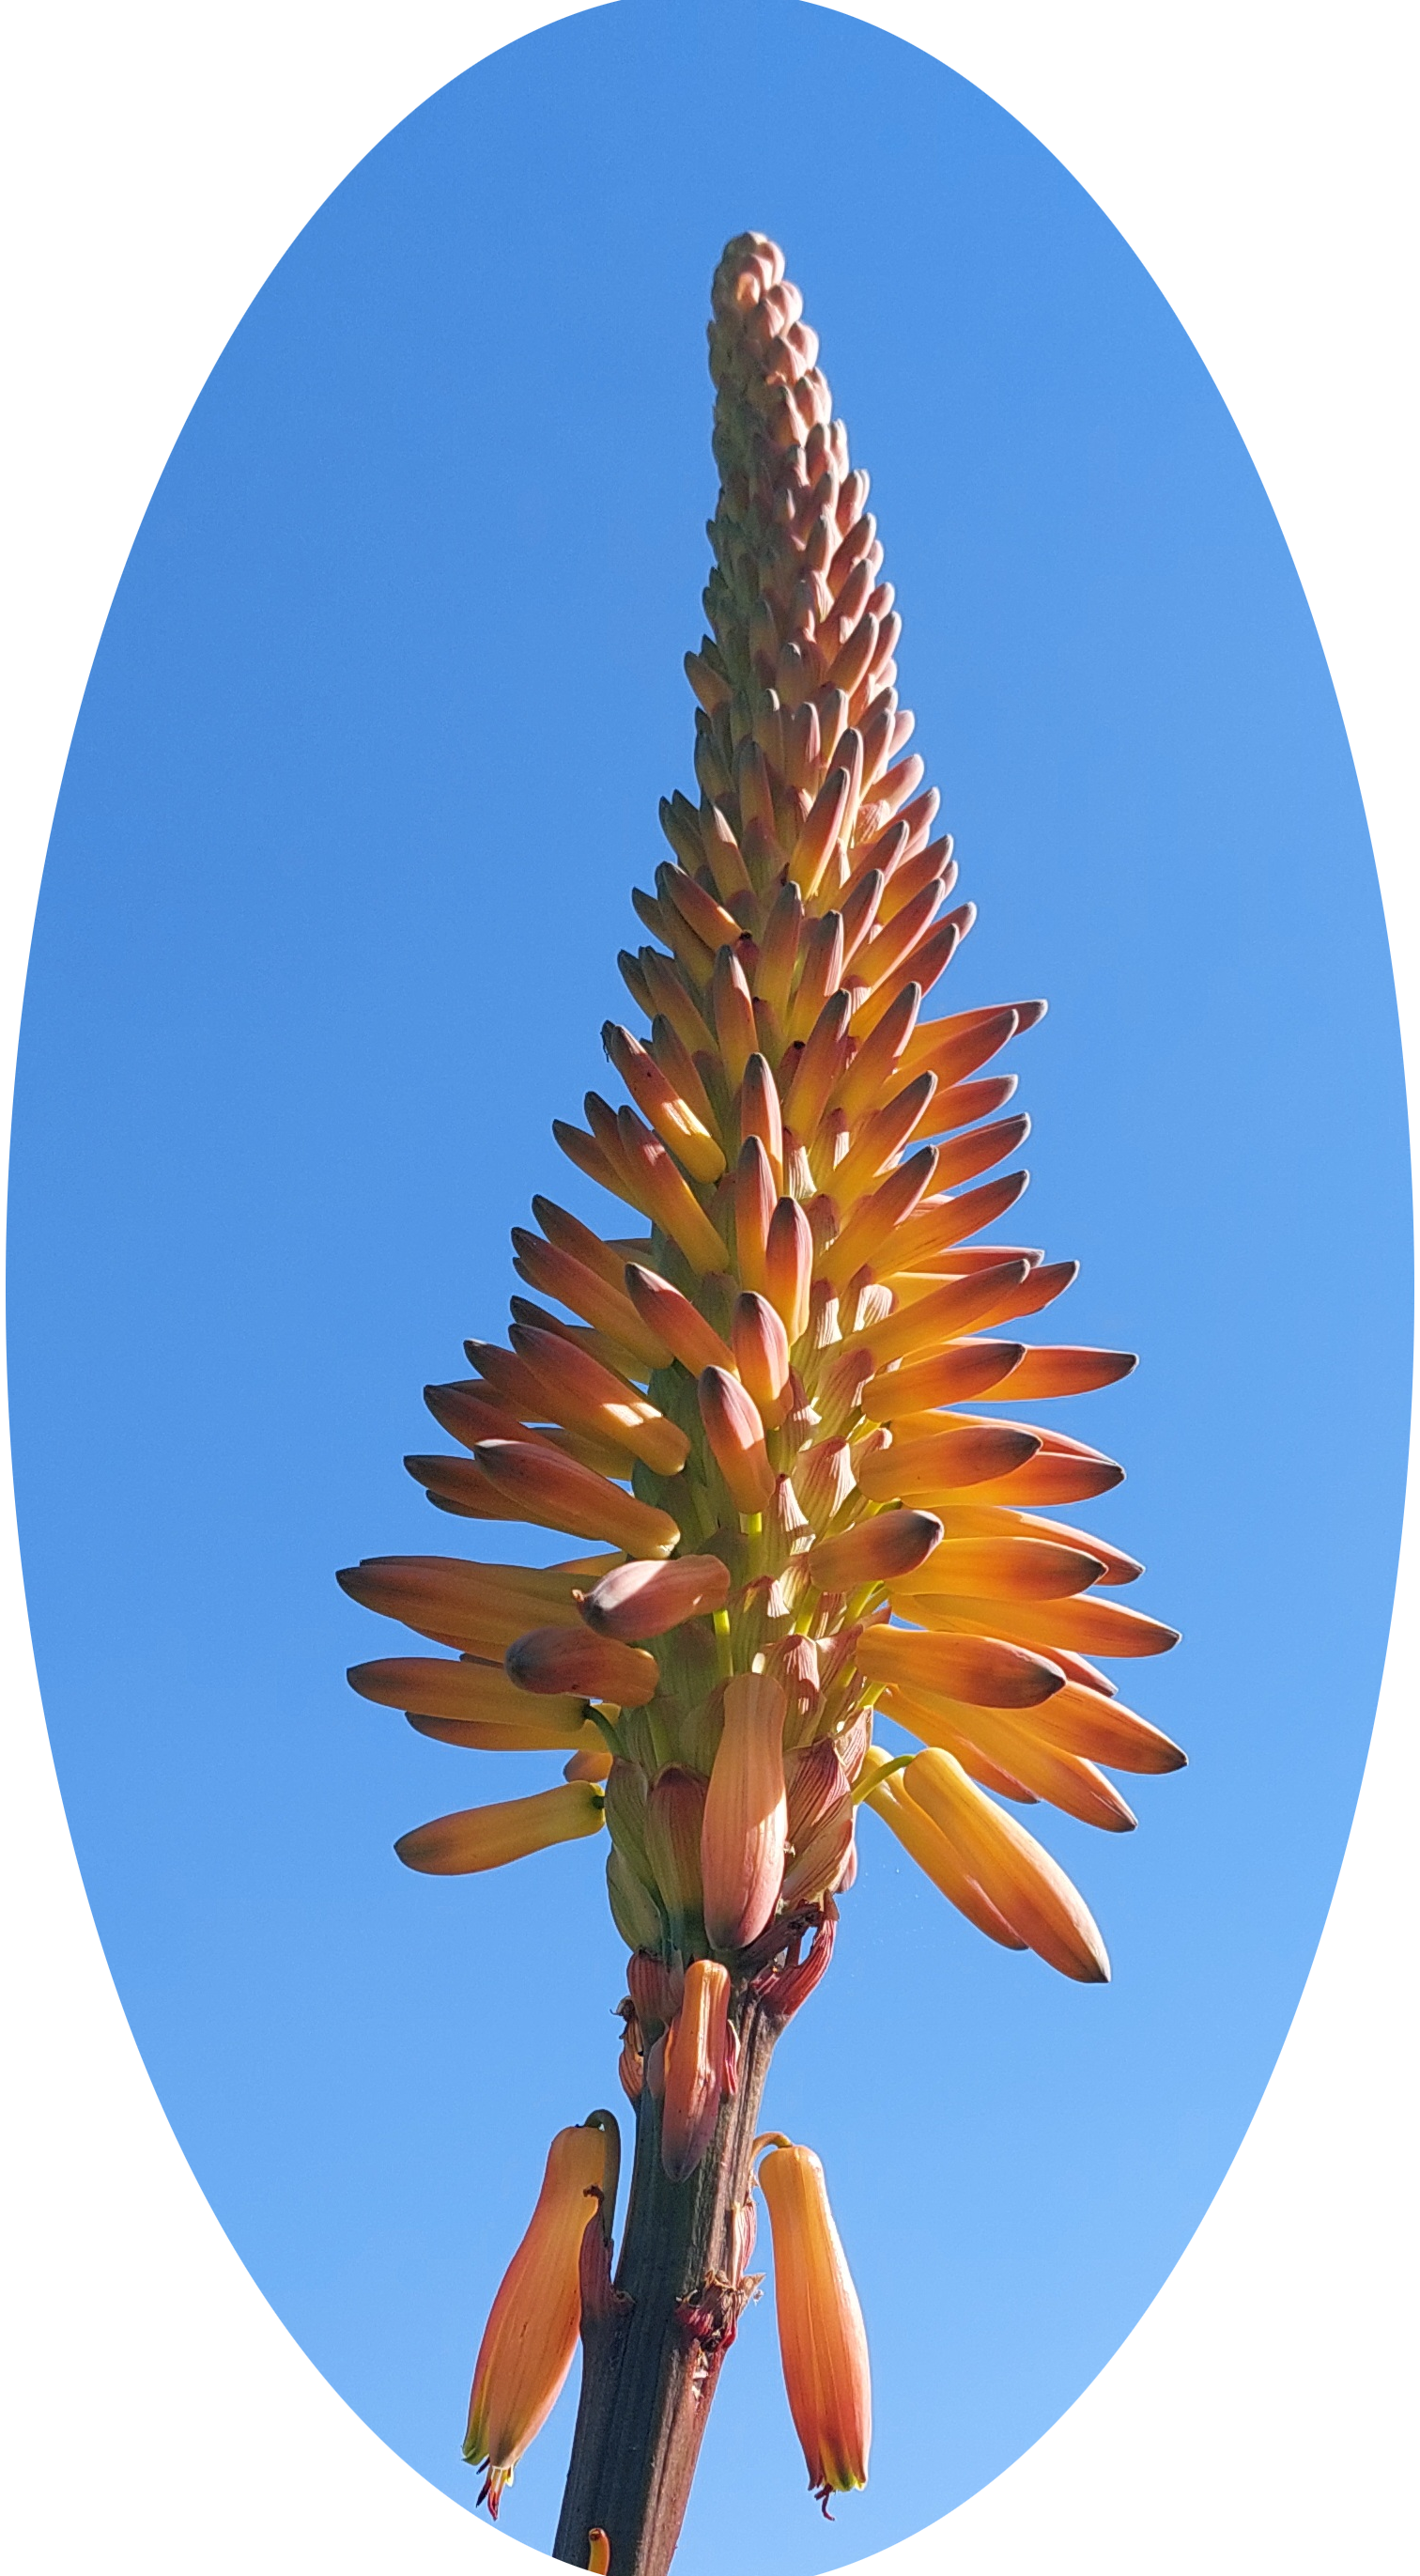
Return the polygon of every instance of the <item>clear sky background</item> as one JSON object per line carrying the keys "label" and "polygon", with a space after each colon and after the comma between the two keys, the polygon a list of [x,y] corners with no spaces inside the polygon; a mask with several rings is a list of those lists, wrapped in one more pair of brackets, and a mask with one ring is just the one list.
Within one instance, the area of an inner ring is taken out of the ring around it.
{"label": "clear sky background", "polygon": [[[29,1604],[61,1782],[100,1930],[145,2058],[201,2182],[253,2273],[317,2363],[387,2441],[469,2503],[457,2442],[477,2335],[558,2125],[611,2101],[622,1960],[587,1844],[472,1883],[417,1881],[392,1860],[393,1836],[431,1814],[556,1776],[551,1761],[465,1761],[349,1695],[342,1668],[398,1641],[335,1591],[333,1566],[386,1550],[520,1551],[431,1514],[398,1462],[432,1438],[418,1393],[505,1314],[508,1231],[539,1187],[597,1213],[547,1134],[601,1075],[600,1021],[629,1014],[613,960],[660,853],[655,799],[692,776],[683,648],[698,641],[713,481],[703,334],[709,276],[725,236],[753,224],[784,242],[878,513],[905,622],[902,680],[981,921],[941,990],[943,1008],[1048,992],[1052,1015],[1012,1055],[1035,1123],[1027,1239],[1085,1265],[1051,1332],[1141,1349],[1138,1376],[1070,1412],[1131,1474],[1090,1516],[1150,1563],[1139,1600],[1186,1630],[1173,1658],[1120,1673],[1129,1698],[1191,1748],[1187,1774],[1138,1786],[1139,1834],[1107,1838],[1052,1815],[1041,1829],[1101,1917],[1116,1983],[1082,1991],[972,1935],[869,1820],[832,1977],[781,2047],[766,2114],[822,2152],[874,2343],[878,2422],[871,2488],[824,2527],[805,2495],[766,2306],[751,2313],[722,2381],[679,2566],[719,2569],[728,2512],[745,2565],[800,2576],[876,2548],[948,2509],[1045,2429],[1125,2335],[1197,2224],[1254,2107],[1294,2007],[1339,1861],[1380,1675],[1404,1472],[1409,1226],[1399,1057],[1377,890],[1344,737],[1310,619],[1266,499],[1206,373],[1132,254],[1052,158],[976,91],[892,39],[814,8],[619,2],[481,65],[399,129],[321,210],[250,312],[197,405],[134,548],[85,700],[44,883],[17,1097],[12,1230],[12,1409]],[[507,2528],[548,2544],[570,2429],[571,2391],[506,2502]]]}

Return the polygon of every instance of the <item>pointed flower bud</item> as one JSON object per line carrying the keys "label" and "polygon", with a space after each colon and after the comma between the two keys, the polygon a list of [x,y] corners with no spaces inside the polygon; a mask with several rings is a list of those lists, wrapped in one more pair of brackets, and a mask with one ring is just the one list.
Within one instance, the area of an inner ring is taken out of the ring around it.
{"label": "pointed flower bud", "polygon": [[777,1180],[767,1152],[757,1133],[746,1136],[737,1161],[734,1179],[735,1234],[739,1275],[748,1288],[759,1292],[765,1285],[768,1234],[777,1200]]}
{"label": "pointed flower bud", "polygon": [[764,1261],[764,1290],[783,1322],[791,1347],[807,1329],[813,1264],[813,1240],[808,1218],[795,1198],[781,1197],[774,1208],[767,1234]]}
{"label": "pointed flower bud", "polygon": [[699,2165],[709,2144],[728,2083],[730,1977],[724,1965],[700,1957],[686,1969],[681,2007],[667,2030],[664,2049],[661,2124],[661,2161],[672,2181],[684,2181]]}
{"label": "pointed flower bud", "polygon": [[479,2349],[463,2449],[465,2459],[486,2472],[480,2496],[496,2519],[499,2499],[518,2461],[547,2419],[565,2380],[577,2346],[580,2323],[579,2260],[584,2231],[598,2216],[595,2195],[605,2189],[608,2139],[599,2126],[566,2127],[554,2137],[533,2217],[498,2290]]}
{"label": "pointed flower bud", "polygon": [[687,1619],[723,1608],[729,1596],[729,1569],[721,1557],[686,1556],[655,1562],[635,1561],[615,1570],[580,1599],[581,1618],[603,1638],[635,1641],[664,1634]]}
{"label": "pointed flower bud", "polygon": [[987,1707],[1027,1707],[1039,1704],[1064,1687],[1065,1675],[1057,1662],[998,1638],[982,1635],[933,1633],[876,1625],[866,1630],[857,1647],[858,1667],[869,1681],[937,1693]]}
{"label": "pointed flower bud", "polygon": [[546,1626],[529,1631],[512,1643],[504,1659],[508,1678],[523,1692],[549,1694],[578,1693],[628,1707],[644,1706],[656,1693],[660,1672],[653,1655],[611,1638],[588,1633],[585,1627]]}
{"label": "pointed flower bud", "polygon": [[523,1798],[456,1813],[436,1820],[401,1837],[393,1848],[405,1866],[426,1874],[449,1875],[473,1874],[498,1867],[554,1844],[596,1833],[603,1825],[603,1798],[592,1784],[577,1781]]}
{"label": "pointed flower bud", "polygon": [[763,1296],[746,1291],[737,1301],[732,1326],[732,1340],[736,1363],[743,1382],[769,1428],[779,1428],[787,1414],[792,1394],[789,1343],[783,1322],[771,1302]]}
{"label": "pointed flower bud", "polygon": [[668,1514],[642,1502],[605,1477],[548,1448],[531,1443],[497,1440],[477,1443],[473,1456],[501,1498],[529,1521],[624,1547],[629,1555],[667,1557],[680,1542],[680,1528]]}
{"label": "pointed flower bud", "polygon": [[722,1733],[705,1802],[701,1856],[707,1936],[717,1949],[734,1952],[754,1941],[772,1919],[782,1880],[787,1829],[787,1806],[783,1766],[784,1692],[768,1675],[742,1674],[731,1679],[724,1692]]}
{"label": "pointed flower bud", "polygon": [[907,1573],[922,1565],[942,1538],[943,1524],[934,1514],[914,1509],[889,1509],[857,1524],[853,1528],[814,1547],[807,1558],[807,1569],[812,1581],[822,1590],[844,1593]]}
{"label": "pointed flower bud", "polygon": [[675,1359],[696,1376],[707,1366],[718,1366],[732,1372],[735,1362],[728,1346],[685,1295],[654,1271],[632,1262],[625,1270],[627,1294],[636,1313]]}
{"label": "pointed flower bud", "polygon": [[725,1266],[725,1247],[689,1184],[661,1140],[640,1122],[632,1111],[624,1109],[617,1116],[617,1133],[621,1148],[637,1182],[638,1202],[679,1248],[697,1275],[719,1271]]}
{"label": "pointed flower bud", "polygon": [[502,1726],[519,1733],[535,1718],[551,1745],[563,1740],[570,1747],[577,1738],[585,1717],[584,1694],[568,1696],[533,1713],[510,1681],[501,1665],[464,1655],[458,1659],[410,1657],[393,1658],[351,1668],[346,1677],[354,1691],[376,1703],[459,1725],[477,1725],[491,1732]]}
{"label": "pointed flower bud", "polygon": [[576,1615],[572,1588],[592,1584],[619,1559],[613,1553],[542,1569],[428,1556],[370,1558],[336,1576],[343,1590],[356,1601],[446,1645],[500,1658],[511,1638],[530,1625],[560,1619],[570,1624]]}
{"label": "pointed flower bud", "polygon": [[758,1136],[765,1150],[777,1185],[782,1186],[783,1154],[782,1116],[778,1090],[766,1058],[757,1052],[748,1059],[739,1098],[739,1123],[742,1143],[752,1134]]}
{"label": "pointed flower bud", "polygon": [[826,2509],[828,2495],[866,2485],[871,2434],[871,2399],[868,2349],[862,2314],[830,2208],[821,2162],[811,2150],[780,2140],[762,2162],[758,2176],[771,2220],[780,2352],[789,2404],[805,2457],[811,2489]]}
{"label": "pointed flower bud", "polygon": [[718,1367],[705,1368],[698,1382],[699,1405],[709,1445],[739,1513],[750,1516],[762,1514],[774,1493],[775,1477],[767,1456],[763,1421],[754,1402],[740,1382]]}

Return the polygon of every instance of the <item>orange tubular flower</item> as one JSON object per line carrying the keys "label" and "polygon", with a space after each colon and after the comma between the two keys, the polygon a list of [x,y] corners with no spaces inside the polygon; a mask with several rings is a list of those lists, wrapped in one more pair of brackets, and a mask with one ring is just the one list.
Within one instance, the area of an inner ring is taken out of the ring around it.
{"label": "orange tubular flower", "polygon": [[486,2471],[480,2496],[496,2519],[501,2490],[512,2480],[515,2465],[551,2413],[575,2355],[580,2323],[579,2258],[586,2225],[596,2222],[597,2199],[607,2180],[607,2137],[601,2127],[588,2125],[563,2129],[554,2137],[534,2214],[497,2293],[478,2352],[463,2450],[466,2461]]}
{"label": "orange tubular flower", "polygon": [[822,2165],[812,2150],[779,2139],[760,2164],[759,2180],[770,2216],[774,2258],[776,2312],[786,2393],[807,2466],[810,2487],[826,2511],[829,2494],[862,2488],[867,2482],[871,2432],[871,2393],[867,2342],[861,2310],[829,2205]]}
{"label": "orange tubular flower", "polygon": [[729,2031],[730,1974],[722,1964],[699,1958],[686,1971],[681,2006],[667,2029],[663,2059],[663,2094],[661,2106],[661,2161],[672,2181],[685,2181],[701,2162],[713,2132],[723,2094],[729,2089]]}
{"label": "orange tubular flower", "polygon": [[[428,1873],[476,1872],[608,1825],[607,1900],[634,1961],[624,2074],[643,2140],[721,2214],[745,2202],[744,2164],[772,2042],[829,1966],[863,1802],[982,1935],[1087,1984],[1108,1977],[1105,1947],[1081,1896],[1007,1807],[1034,1804],[1121,1833],[1135,1822],[1109,1773],[1163,1774],[1185,1759],[1091,1661],[1162,1653],[1177,1632],[1114,1597],[1143,1571],[1124,1551],[1056,1515],[1121,1481],[1105,1451],[1015,1415],[1119,1381],[1132,1355],[1027,1337],[1076,1277],[1076,1263],[992,1239],[1029,1178],[1006,1164],[1027,1133],[1000,1051],[1039,1023],[1045,1004],[1016,1000],[939,1015],[938,981],[974,919],[897,688],[900,627],[876,522],[781,252],[758,233],[730,242],[713,279],[710,348],[719,486],[703,640],[685,664],[694,699],[694,782],[661,804],[667,853],[632,899],[647,936],[618,962],[641,1022],[602,1030],[619,1099],[592,1093],[555,1142],[606,1201],[595,1225],[540,1194],[511,1240],[519,1283],[504,1338],[466,1343],[472,1376],[426,1390],[453,1452],[405,1461],[440,1511],[456,1520],[567,1534],[562,1563],[524,1566],[433,1555],[367,1559],[338,1578],[353,1601],[412,1630],[432,1651],[354,1665],[352,1687],[444,1744],[545,1752],[570,1774],[538,1794],[445,1817],[400,1841],[400,1859]],[[815,2158],[785,2146],[766,2163],[790,2397],[817,2491],[862,2483],[867,2461],[867,2357]],[[665,2323],[668,2353],[700,2338],[707,2373],[735,2331],[740,2261],[723,2231],[706,2257],[715,2280]],[[558,2556],[582,2564],[595,2526],[630,2563],[641,2542],[587,2467],[581,2433]],[[481,2425],[493,2499],[518,2439]],[[870,1739],[879,1712],[922,1749],[891,1762]],[[714,2119],[744,2036],[733,2114]]]}

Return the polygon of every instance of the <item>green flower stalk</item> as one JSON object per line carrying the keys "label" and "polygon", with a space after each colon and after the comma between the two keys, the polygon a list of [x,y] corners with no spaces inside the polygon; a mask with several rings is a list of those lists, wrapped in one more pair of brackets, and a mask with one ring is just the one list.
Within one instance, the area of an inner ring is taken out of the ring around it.
{"label": "green flower stalk", "polygon": [[[1143,1570],[1122,1552],[1048,1515],[1118,1484],[1119,1466],[1052,1428],[961,1409],[989,1397],[1035,1403],[1108,1385],[1135,1365],[1128,1354],[1016,1337],[1069,1287],[1077,1265],[982,1237],[1025,1191],[1015,1076],[985,1070],[1045,1009],[1033,1001],[924,1017],[924,1005],[974,921],[897,689],[900,624],[873,516],[780,251],[752,233],[729,244],[714,278],[710,340],[720,487],[702,647],[690,655],[697,792],[661,804],[669,855],[634,901],[649,940],[619,964],[644,1028],[602,1031],[625,1101],[587,1095],[583,1123],[554,1125],[563,1153],[619,1207],[603,1233],[542,1196],[512,1241],[520,1281],[506,1343],[469,1342],[470,1377],[425,1393],[455,1451],[405,1462],[442,1512],[553,1530],[598,1552],[530,1569],[438,1556],[370,1560],[339,1577],[349,1593],[445,1651],[356,1667],[355,1688],[470,1750],[566,1750],[563,1784],[422,1826],[396,1846],[415,1870],[481,1871],[569,1837],[606,1835],[610,1910],[630,1952],[620,2073],[637,2129],[629,2206],[613,2280],[610,2206],[580,2240],[582,2397],[556,2554],[624,2576],[662,2576],[673,2552],[717,2375],[749,2296],[758,2111],[775,2041],[827,1969],[866,1804],[976,1928],[1082,1982],[1107,1978],[1106,1950],[1082,1897],[1006,1806],[1045,1802],[1111,1831],[1135,1822],[1105,1771],[1168,1771],[1185,1759],[1086,1658],[1156,1654],[1176,1632],[1113,1598]],[[794,2418],[820,2495],[867,2476],[867,2346],[815,2157],[780,2145],[764,2169],[777,2236],[796,2251],[776,2290]],[[546,2392],[522,2386],[496,2461],[497,2339],[480,2362],[478,2437],[500,2480]],[[538,2349],[562,2354],[572,2217],[563,2213],[560,2306]],[[872,1738],[881,1711],[923,1748],[891,1762]],[[815,2393],[813,2352],[837,2352],[835,2387]]]}

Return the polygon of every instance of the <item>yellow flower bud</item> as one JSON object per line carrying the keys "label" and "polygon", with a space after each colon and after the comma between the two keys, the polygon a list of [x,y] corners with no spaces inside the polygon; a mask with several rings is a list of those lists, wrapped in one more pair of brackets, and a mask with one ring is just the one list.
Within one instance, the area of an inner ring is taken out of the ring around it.
{"label": "yellow flower bud", "polygon": [[402,1836],[394,1848],[404,1865],[427,1874],[471,1874],[498,1867],[551,1845],[600,1831],[603,1821],[603,1799],[596,1786],[577,1781],[526,1797],[450,1814]]}

